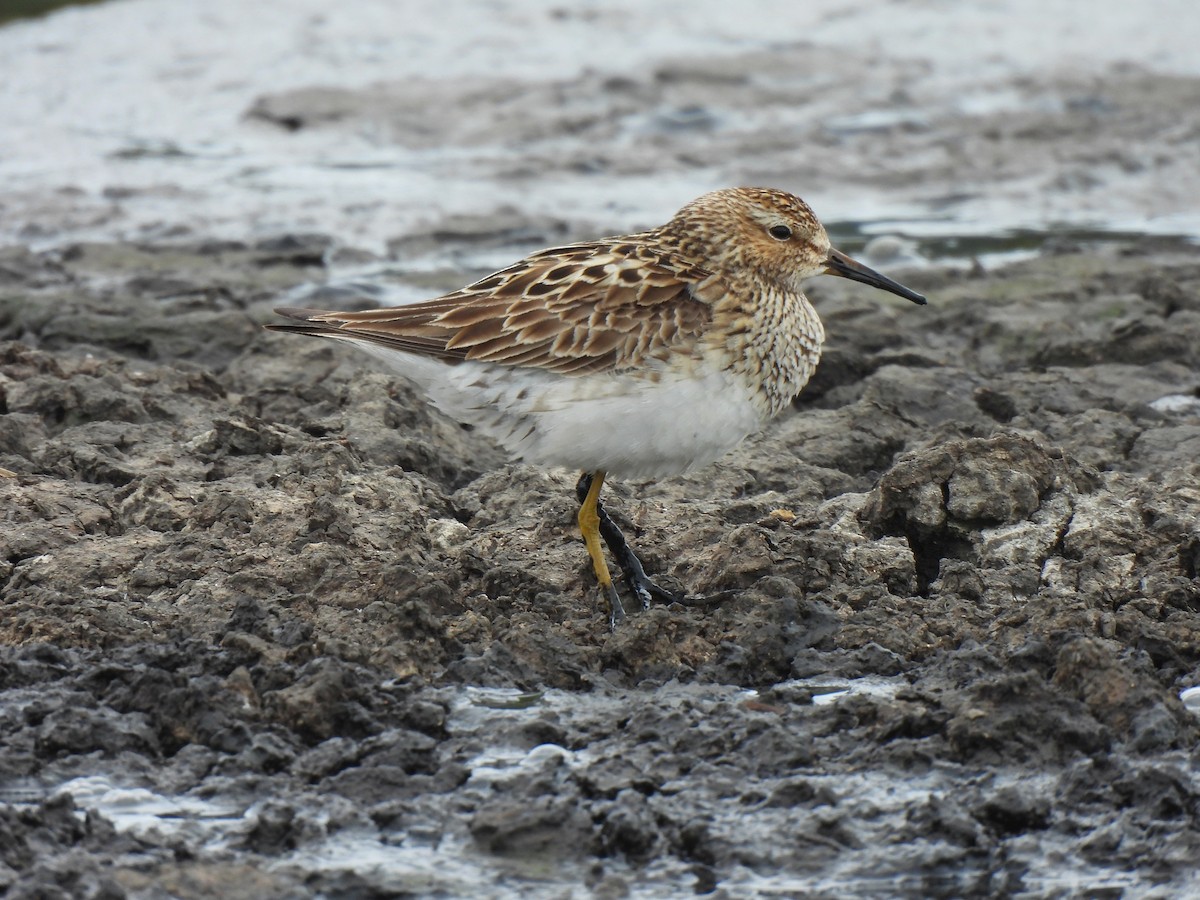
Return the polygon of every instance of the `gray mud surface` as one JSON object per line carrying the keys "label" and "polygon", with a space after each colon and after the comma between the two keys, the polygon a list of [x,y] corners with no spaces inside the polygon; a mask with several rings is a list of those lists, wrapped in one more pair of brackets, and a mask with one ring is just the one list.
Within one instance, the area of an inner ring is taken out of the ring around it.
{"label": "gray mud surface", "polygon": [[[410,296],[433,296],[538,246],[655,223],[561,212],[552,217],[484,203],[471,218],[429,209],[425,226],[385,236],[386,258],[308,226],[265,240],[220,240],[195,219],[148,240],[53,240],[56,231],[122,221],[147,195],[117,187],[103,194],[21,195],[36,229],[0,250],[0,891],[11,898],[516,897],[1200,897],[1200,722],[1178,696],[1200,682],[1200,247],[1181,239],[1053,240],[1013,266],[924,266],[890,273],[931,297],[927,309],[828,278],[810,286],[831,338],[819,371],[792,411],[717,464],[684,478],[609,487],[606,504],[665,585],[714,603],[651,608],[610,633],[575,526],[574,474],[509,464],[488,441],[437,414],[409,385],[344,347],[263,332],[275,304],[366,307],[382,288],[343,276],[361,263]],[[668,173],[671,183],[743,182],[942,197],[947,206],[1040,196],[1055,211],[1126,192],[1174,211],[1194,197],[1196,137],[1178,111],[1195,107],[1200,80],[1127,69],[1008,87],[1055,101],[992,113],[869,118],[870,105],[921,108],[920,65],[784,49],[703,67],[678,61],[612,81],[585,76],[538,87],[496,79],[269,92],[231,118],[265,134],[369,128],[410,149],[506,144],[504,152],[446,159],[439,176],[560,192]],[[786,118],[809,101],[848,109],[819,128]],[[831,72],[816,93],[804,72],[818,63]]]}
{"label": "gray mud surface", "polygon": [[[687,478],[616,486],[609,504],[654,569],[680,590],[725,598],[709,607],[655,607],[609,634],[574,526],[573,474],[504,464],[487,442],[432,412],[403,380],[375,372],[344,348],[268,334],[258,327],[281,288],[321,277],[322,241],[299,238],[258,246],[77,246],[60,253],[1,253],[0,452],[2,506],[0,660],[2,766],[1,877],[13,896],[189,896],[376,896],[477,891],[477,883],[580,885],[614,898],[649,887],[752,894],[756,877],[833,896],[876,888],[919,895],[1052,894],[1076,884],[1191,884],[1200,841],[1195,721],[1176,696],[1200,677],[1200,250],[1155,244],[1043,257],[989,274],[913,273],[906,279],[934,299],[922,310],[824,279],[811,287],[833,338],[818,377],[793,412],[715,466]],[[228,826],[219,844],[200,826],[123,828],[73,795],[100,776],[119,787],[219,804]],[[448,860],[442,867],[317,860],[339,838]]]}

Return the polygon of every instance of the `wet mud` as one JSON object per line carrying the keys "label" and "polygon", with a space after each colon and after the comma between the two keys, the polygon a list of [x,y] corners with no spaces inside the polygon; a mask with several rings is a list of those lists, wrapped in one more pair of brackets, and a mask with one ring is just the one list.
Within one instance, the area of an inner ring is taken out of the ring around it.
{"label": "wet mud", "polygon": [[[715,465],[678,479],[606,486],[607,507],[665,586],[712,602],[649,608],[611,632],[575,525],[574,474],[511,464],[483,437],[441,416],[407,383],[345,347],[264,332],[274,304],[366,307],[383,289],[430,297],[538,246],[650,224],[483,208],[469,219],[432,211],[430,226],[391,235],[383,257],[316,230],[245,242],[187,233],[157,239],[46,243],[60,197],[46,197],[36,239],[0,248],[0,890],[15,897],[147,897],[1180,896],[1200,893],[1200,720],[1179,699],[1200,677],[1200,247],[1182,238],[1054,239],[1011,266],[954,263],[888,271],[931,298],[926,309],[828,278],[810,288],[830,337],[819,371],[792,410]],[[751,75],[741,57],[702,72],[682,63],[602,87],[580,80],[544,88],[535,122],[505,115],[504,85],[275,92],[242,111],[250,127],[295,132],[390,121],[397,142],[432,148],[536,134],[532,152],[472,163],[470,175],[512,183],[558,171],[618,179],[744,160],[736,178],[798,189],[834,174],[868,191],[902,179],[917,192],[941,186],[952,206],[1031,166],[1052,206],[1089,193],[1080,171],[1122,186],[1140,170],[1114,150],[1138,134],[1155,145],[1188,147],[1176,111],[1198,93],[1195,80],[1116,71],[1105,81],[1056,85],[1062,97],[1086,97],[1063,114],[1002,111],[966,126],[954,118],[853,122],[801,135],[823,163],[796,162],[797,135],[771,119],[722,118],[735,108],[784,109],[798,98]],[[632,121],[652,139],[625,142]]]}
{"label": "wet mud", "polygon": [[[987,274],[915,272],[905,277],[933,300],[919,310],[834,282],[811,287],[832,336],[825,365],[793,411],[713,467],[669,482],[614,485],[610,507],[667,584],[718,603],[651,608],[610,633],[574,527],[573,474],[507,464],[486,440],[439,416],[408,385],[340,347],[271,335],[258,328],[279,290],[320,277],[320,243],[300,238],[265,246],[76,246],[59,254],[6,250],[0,369],[3,529],[0,681],[3,687],[4,881],[16,897],[55,886],[72,896],[140,896],[154,883],[178,896],[453,894],[485,870],[519,883],[561,879],[613,897],[647,884],[737,894],[773,877],[827,895],[888,886],[928,895],[1056,893],[1056,878],[1188,882],[1197,848],[1196,721],[1177,698],[1199,675],[1200,252],[1182,245],[1047,256]],[[218,846],[204,827],[117,827],[88,800],[120,790],[217,803],[228,822]],[[313,863],[344,836],[457,861],[444,870]]]}

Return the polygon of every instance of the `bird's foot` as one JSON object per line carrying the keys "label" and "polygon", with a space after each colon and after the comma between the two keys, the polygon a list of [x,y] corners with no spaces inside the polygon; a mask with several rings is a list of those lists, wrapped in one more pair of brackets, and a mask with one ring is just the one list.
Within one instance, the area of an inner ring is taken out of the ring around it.
{"label": "bird's foot", "polygon": [[619,625],[624,622],[627,616],[622,602],[614,584],[610,581],[609,584],[601,587],[606,597],[609,607],[609,623],[611,631],[616,631]]}
{"label": "bird's foot", "polygon": [[711,608],[719,605],[738,596],[742,592],[735,590],[722,590],[712,594],[704,595],[677,596],[673,601],[687,607],[700,608]]}
{"label": "bird's foot", "polygon": [[[606,540],[618,563],[629,591],[640,603],[643,610],[648,609],[653,602],[664,604],[678,602],[681,598],[677,594],[662,587],[656,583],[647,575],[639,558],[625,542],[619,531],[615,533],[622,539],[616,548],[612,542]],[[601,534],[605,532],[602,521]]]}
{"label": "bird's foot", "polygon": [[597,537],[602,538],[621,570],[630,594],[636,598],[643,610],[648,609],[653,602],[666,604],[678,602],[683,598],[657,584],[647,575],[640,559],[629,546],[622,533],[599,501],[599,489],[603,481],[603,473],[584,473],[577,484],[576,492],[581,504],[580,527],[588,546],[598,580],[609,604],[610,626],[614,629],[627,618],[624,606],[612,581],[598,545]]}

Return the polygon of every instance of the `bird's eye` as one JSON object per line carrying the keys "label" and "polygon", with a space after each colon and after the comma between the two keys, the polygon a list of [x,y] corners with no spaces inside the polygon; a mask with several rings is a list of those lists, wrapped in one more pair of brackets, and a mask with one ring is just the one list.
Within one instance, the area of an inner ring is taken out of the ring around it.
{"label": "bird's eye", "polygon": [[788,241],[792,236],[792,230],[787,226],[782,224],[773,226],[768,229],[768,233],[774,238],[780,241]]}

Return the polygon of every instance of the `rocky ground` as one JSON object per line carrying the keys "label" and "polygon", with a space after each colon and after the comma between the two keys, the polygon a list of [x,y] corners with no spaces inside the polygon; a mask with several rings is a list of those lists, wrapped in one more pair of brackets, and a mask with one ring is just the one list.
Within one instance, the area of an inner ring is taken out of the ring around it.
{"label": "rocky ground", "polygon": [[[710,469],[660,483],[613,485],[609,506],[664,582],[713,603],[651,608],[610,633],[574,526],[573,474],[507,464],[487,441],[432,412],[410,386],[344,348],[261,330],[282,292],[323,278],[328,241],[300,235],[260,244],[89,245],[0,252],[0,495],[0,782],[0,882],[12,897],[382,896],[593,892],[597,896],[846,894],[1172,896],[1200,889],[1193,863],[1200,851],[1199,726],[1177,695],[1200,680],[1200,253],[1183,242],[1146,240],[1099,249],[1065,246],[993,273],[925,270],[904,277],[932,300],[923,310],[849,283],[820,278],[810,289],[831,334],[826,360],[793,411]],[[150,797],[170,808],[149,826],[125,815]]]}

